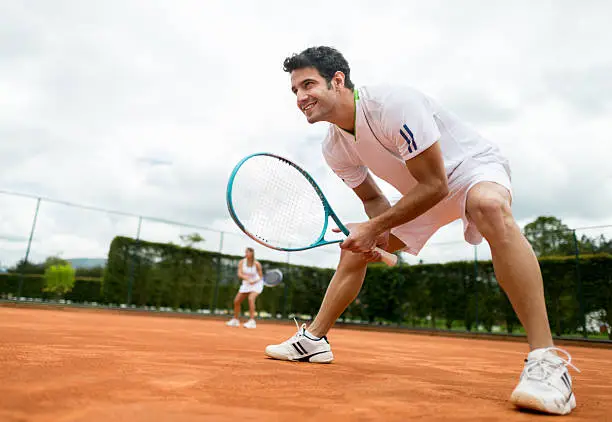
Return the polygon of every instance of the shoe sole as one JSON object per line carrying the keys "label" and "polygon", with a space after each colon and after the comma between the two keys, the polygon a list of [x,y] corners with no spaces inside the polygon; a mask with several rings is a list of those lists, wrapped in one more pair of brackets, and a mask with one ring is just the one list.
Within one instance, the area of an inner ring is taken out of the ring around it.
{"label": "shoe sole", "polygon": [[279,360],[288,361],[298,362],[319,363],[330,363],[334,360],[333,353],[330,351],[324,352],[307,357],[300,358],[296,359],[292,359],[286,356],[266,351],[265,354],[269,357]]}
{"label": "shoe sole", "polygon": [[545,413],[561,415],[568,415],[576,406],[576,400],[574,395],[572,394],[571,398],[564,404],[558,404],[554,407],[548,406],[538,398],[527,393],[516,391],[512,393],[510,400],[516,407],[520,408],[533,410]]}

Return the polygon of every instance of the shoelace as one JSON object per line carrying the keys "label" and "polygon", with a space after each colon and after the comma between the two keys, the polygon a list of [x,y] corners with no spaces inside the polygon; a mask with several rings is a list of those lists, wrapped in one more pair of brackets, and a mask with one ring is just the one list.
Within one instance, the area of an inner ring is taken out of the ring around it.
{"label": "shoelace", "polygon": [[287,344],[295,342],[299,340],[303,337],[304,337],[305,328],[306,324],[302,324],[301,328],[297,322],[296,318],[293,318],[296,325],[297,331],[297,333],[289,339],[284,342],[283,343],[283,344]]}
{"label": "shoelace", "polygon": [[544,358],[540,359],[526,360],[525,374],[528,378],[541,381],[547,378],[561,365],[568,366],[580,373],[581,372],[576,366],[571,363],[571,355],[565,350],[555,347],[550,347],[545,349],[546,352],[558,351],[567,357],[567,360],[557,355],[560,361],[551,361]]}

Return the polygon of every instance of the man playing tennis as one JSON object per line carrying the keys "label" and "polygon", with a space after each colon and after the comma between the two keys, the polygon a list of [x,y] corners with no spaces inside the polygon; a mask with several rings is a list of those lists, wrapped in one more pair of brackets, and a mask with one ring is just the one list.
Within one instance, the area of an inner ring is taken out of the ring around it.
{"label": "man playing tennis", "polygon": [[[355,88],[350,78],[350,68],[343,55],[331,47],[312,47],[284,60],[284,70],[291,74],[291,88],[297,98],[297,104],[309,123],[328,121],[330,126],[322,147],[327,164],[363,202],[369,221],[349,225],[350,235],[341,245],[342,250],[338,268],[329,285],[318,314],[307,329],[304,324],[294,336],[281,344],[268,346],[264,352],[275,359],[327,363],[334,359],[326,334],[337,319],[357,296],[363,283],[368,262],[379,260],[381,256],[372,250],[375,245],[392,252],[402,250],[417,255],[429,238],[441,227],[460,218],[463,222],[465,241],[475,245],[486,239],[490,245],[496,277],[508,296],[526,332],[530,350],[518,385],[510,397],[515,406],[556,414],[568,414],[576,404],[567,365],[573,366],[568,353],[553,346],[544,299],[542,278],[537,258],[514,219],[511,210],[512,195],[509,164],[498,148],[428,97],[412,88],[397,86],[370,86]],[[370,172],[394,186],[403,196],[393,206],[383,195]],[[566,356],[567,360],[557,356],[558,351]]]}

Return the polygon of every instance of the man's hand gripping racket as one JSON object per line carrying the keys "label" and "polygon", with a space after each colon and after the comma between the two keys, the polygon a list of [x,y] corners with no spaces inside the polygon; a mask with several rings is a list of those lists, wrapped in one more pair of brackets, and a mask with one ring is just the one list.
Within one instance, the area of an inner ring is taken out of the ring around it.
{"label": "man's hand gripping racket", "polygon": [[[231,217],[242,231],[260,244],[273,249],[285,251],[301,251],[325,245],[342,242],[343,249],[364,253],[368,260],[379,260],[390,266],[397,264],[397,256],[377,247],[375,243],[380,243],[380,238],[367,230],[367,223],[348,225],[356,232],[351,235],[348,228],[339,220],[320,188],[309,174],[291,161],[277,155],[266,153],[257,153],[242,159],[236,166],[230,176],[227,189],[227,204]],[[337,230],[347,236],[346,240],[325,240],[330,217],[337,226]]]}
{"label": "man's hand gripping racket", "polygon": [[[366,223],[350,223],[345,225],[349,232],[349,236],[340,244],[340,248],[356,253],[362,253],[368,262],[374,262],[383,261],[383,257],[380,252],[389,253],[385,251],[389,241],[389,232],[377,235],[371,231],[370,226]],[[342,233],[338,227],[331,230],[336,233]]]}

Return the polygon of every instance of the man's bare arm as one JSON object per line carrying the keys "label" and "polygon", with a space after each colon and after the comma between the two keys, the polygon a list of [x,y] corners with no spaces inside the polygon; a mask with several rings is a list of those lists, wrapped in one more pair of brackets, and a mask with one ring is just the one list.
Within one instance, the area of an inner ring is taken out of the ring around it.
{"label": "man's bare arm", "polygon": [[391,206],[389,202],[380,189],[369,172],[366,178],[358,187],[353,189],[362,202],[366,213],[370,219],[378,216],[388,210]]}
{"label": "man's bare arm", "polygon": [[[367,223],[375,233],[382,233],[416,218],[434,206],[448,195],[448,184],[441,151],[439,144],[436,142],[423,153],[405,162],[407,169],[418,182],[416,186],[407,194],[402,197],[395,205],[378,214]],[[382,205],[371,205],[372,208],[377,210],[382,209]],[[366,193],[372,193],[369,189]]]}

